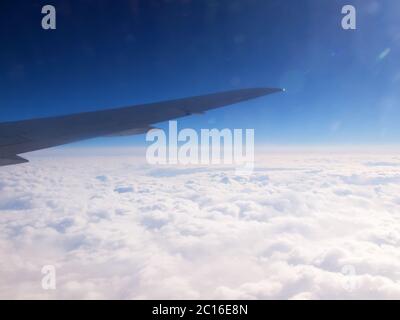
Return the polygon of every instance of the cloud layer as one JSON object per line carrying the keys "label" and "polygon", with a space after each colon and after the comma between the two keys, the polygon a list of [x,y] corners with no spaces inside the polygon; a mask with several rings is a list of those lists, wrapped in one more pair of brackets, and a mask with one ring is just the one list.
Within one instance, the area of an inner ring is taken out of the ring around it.
{"label": "cloud layer", "polygon": [[[254,174],[250,176],[236,176],[233,167],[155,167],[146,165],[136,157],[122,156],[50,156],[33,158],[31,164],[0,169],[0,298],[70,299],[74,298],[153,299],[317,299],[400,298],[400,156],[394,154],[305,152],[268,152],[258,159]],[[57,272],[57,289],[49,292],[41,288],[43,265],[55,265]]]}

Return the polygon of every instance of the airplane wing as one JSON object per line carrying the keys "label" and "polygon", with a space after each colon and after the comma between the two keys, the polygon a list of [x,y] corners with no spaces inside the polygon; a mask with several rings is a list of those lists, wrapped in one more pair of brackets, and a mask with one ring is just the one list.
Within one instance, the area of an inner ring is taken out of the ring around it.
{"label": "airplane wing", "polygon": [[131,135],[144,133],[151,129],[154,124],[195,114],[200,114],[206,111],[281,91],[283,89],[271,88],[255,88],[231,91],[162,102],[146,104],[115,109],[96,111],[55,117],[0,123],[0,166],[11,165],[29,162],[18,155],[24,153],[97,137],[108,136]]}

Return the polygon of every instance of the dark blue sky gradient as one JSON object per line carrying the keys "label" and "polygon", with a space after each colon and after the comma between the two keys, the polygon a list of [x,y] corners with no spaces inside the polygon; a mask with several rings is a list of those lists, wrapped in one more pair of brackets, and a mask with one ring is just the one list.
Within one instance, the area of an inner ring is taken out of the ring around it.
{"label": "dark blue sky gradient", "polygon": [[[288,92],[212,112],[202,117],[197,116],[179,121],[179,127],[210,128],[256,128],[256,142],[263,144],[397,144],[400,137],[400,4],[398,0],[335,1],[331,0],[204,0],[156,1],[148,0],[112,1],[98,0],[44,1],[2,0],[0,6],[0,107],[0,121],[6,121],[102,109],[188,96],[238,88],[266,86],[287,88]],[[357,31],[346,31],[341,28],[341,7],[349,2],[357,7]],[[51,4],[57,8],[57,31],[45,31],[41,29],[41,6]],[[128,142],[142,143],[144,136],[114,140],[98,139],[95,144],[116,144]]]}

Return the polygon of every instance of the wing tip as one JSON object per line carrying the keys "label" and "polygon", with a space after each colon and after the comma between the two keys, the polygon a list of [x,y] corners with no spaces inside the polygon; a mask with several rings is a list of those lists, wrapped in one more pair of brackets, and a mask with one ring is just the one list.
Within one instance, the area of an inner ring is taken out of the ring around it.
{"label": "wing tip", "polygon": [[264,94],[270,94],[280,92],[285,92],[286,90],[285,88],[271,87],[273,88],[267,87],[263,87],[261,88],[256,88],[256,90],[260,90],[264,92],[266,93]]}
{"label": "wing tip", "polygon": [[256,88],[252,88],[237,90],[237,94],[238,93],[247,97],[247,99],[251,99],[272,94],[286,91],[287,90],[283,88],[273,87],[254,87]]}

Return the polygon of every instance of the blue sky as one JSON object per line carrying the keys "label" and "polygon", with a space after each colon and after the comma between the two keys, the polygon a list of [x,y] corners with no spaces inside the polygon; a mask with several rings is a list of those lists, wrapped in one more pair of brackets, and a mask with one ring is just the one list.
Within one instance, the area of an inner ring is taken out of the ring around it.
{"label": "blue sky", "polygon": [[[6,121],[95,110],[248,87],[266,86],[287,88],[287,92],[189,118],[179,121],[179,127],[210,128],[255,128],[257,143],[294,145],[369,144],[397,144],[400,137],[400,89],[400,2],[396,0],[333,1],[329,0],[269,1],[265,0],[159,1],[138,0],[124,1],[18,1],[5,0],[1,2],[0,38],[2,45],[0,52],[0,121]],[[57,9],[57,31],[45,31],[41,29],[41,6],[52,3]],[[350,3],[357,8],[357,30],[346,31],[341,28],[341,7]],[[132,138],[96,140],[92,145],[107,144],[143,143],[144,135]]]}

